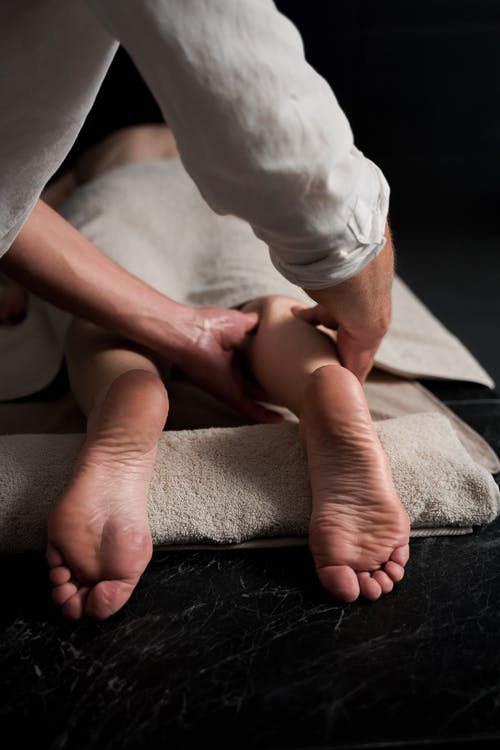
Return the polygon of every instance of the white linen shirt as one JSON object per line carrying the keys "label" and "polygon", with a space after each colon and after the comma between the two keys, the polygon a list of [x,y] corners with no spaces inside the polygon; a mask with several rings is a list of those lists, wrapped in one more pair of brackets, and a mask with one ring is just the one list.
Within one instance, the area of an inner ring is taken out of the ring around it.
{"label": "white linen shirt", "polygon": [[7,251],[26,220],[45,185],[69,152],[93,103],[119,43],[126,48],[160,106],[175,135],[183,163],[209,205],[219,214],[233,214],[250,223],[257,237],[267,243],[274,266],[292,283],[309,289],[322,289],[354,276],[374,258],[385,244],[384,230],[388,210],[389,188],[381,170],[355,147],[349,124],[327,82],[305,61],[301,37],[292,23],[278,11],[271,0],[50,0],[2,0],[0,12],[0,255]]}

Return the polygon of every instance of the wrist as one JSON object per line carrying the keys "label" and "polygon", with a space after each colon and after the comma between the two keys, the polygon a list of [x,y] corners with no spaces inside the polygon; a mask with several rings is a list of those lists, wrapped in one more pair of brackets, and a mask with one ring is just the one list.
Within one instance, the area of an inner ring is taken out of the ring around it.
{"label": "wrist", "polygon": [[366,302],[368,304],[390,297],[394,267],[394,251],[392,241],[388,229],[386,229],[386,244],[376,257],[364,268],[357,274],[334,286],[318,289],[305,289],[306,293],[319,304],[329,307],[334,305],[340,308],[346,305]]}
{"label": "wrist", "polygon": [[192,351],[196,337],[195,308],[172,300],[158,293],[158,297],[151,309],[142,311],[140,315],[134,318],[134,330],[129,332],[129,336],[135,340],[139,340],[146,346],[176,364],[180,366],[188,353]]}
{"label": "wrist", "polygon": [[128,272],[105,255],[85,237],[40,200],[9,251],[1,260],[1,265],[7,274],[33,293],[78,317],[83,318],[145,346],[178,364],[185,352],[192,350],[196,335],[196,309],[170,299]]}

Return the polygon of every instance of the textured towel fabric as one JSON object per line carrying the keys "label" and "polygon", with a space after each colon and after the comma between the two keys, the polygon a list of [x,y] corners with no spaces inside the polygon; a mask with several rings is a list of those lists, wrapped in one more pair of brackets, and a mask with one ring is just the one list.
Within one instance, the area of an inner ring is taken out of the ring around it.
{"label": "textured towel fabric", "polygon": [[373,421],[377,422],[381,420],[411,414],[417,414],[423,412],[437,412],[447,417],[456,432],[457,436],[472,458],[493,474],[500,472],[500,462],[499,458],[488,444],[469,426],[419,382],[404,380],[380,371],[373,370],[365,384],[365,393]]}
{"label": "textured towel fabric", "polygon": [[[278,537],[283,539],[306,537],[311,503],[305,455],[296,424],[281,424],[164,432],[161,437],[149,495],[149,518],[155,546],[206,544],[229,545]],[[488,523],[498,514],[500,499],[499,489],[489,472],[473,461],[457,438],[448,420],[443,415],[426,413],[385,420],[376,426],[390,463],[396,487],[409,514],[413,534],[468,532],[474,526]],[[0,552],[14,552],[42,549],[45,541],[47,517],[51,506],[68,482],[77,452],[83,441],[83,435],[20,435],[0,438],[0,449],[4,466],[0,482]]]}

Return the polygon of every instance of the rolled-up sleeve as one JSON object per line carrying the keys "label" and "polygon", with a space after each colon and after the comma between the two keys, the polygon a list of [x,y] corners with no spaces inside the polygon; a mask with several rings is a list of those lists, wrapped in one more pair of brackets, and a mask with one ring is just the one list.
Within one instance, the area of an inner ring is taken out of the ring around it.
{"label": "rolled-up sleeve", "polygon": [[389,187],[380,169],[356,148],[349,124],[327,82],[306,62],[301,37],[294,25],[267,0],[116,0],[87,0],[94,13],[130,54],[161,107],[165,118],[174,131],[183,163],[209,205],[219,214],[234,214],[250,223],[257,237],[267,243],[274,266],[292,283],[310,289],[322,289],[354,276],[375,257],[385,244],[384,229],[388,210]]}

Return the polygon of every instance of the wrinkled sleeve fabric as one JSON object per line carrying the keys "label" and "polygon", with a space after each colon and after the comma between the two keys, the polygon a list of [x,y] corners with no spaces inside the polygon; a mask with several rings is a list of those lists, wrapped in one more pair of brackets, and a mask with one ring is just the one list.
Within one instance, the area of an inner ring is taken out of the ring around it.
{"label": "wrinkled sleeve fabric", "polygon": [[105,30],[82,0],[3,0],[0,4],[0,98],[1,104],[0,127],[0,257],[6,253],[29,216],[45,185],[63,161],[77,137],[117,49],[117,43]]}
{"label": "wrinkled sleeve fabric", "polygon": [[385,244],[384,229],[388,210],[389,187],[380,169],[356,148],[349,123],[327,82],[306,62],[301,37],[294,25],[277,10],[272,0],[108,0],[87,0],[89,6],[106,29],[127,49],[158,102],[175,135],[183,163],[209,205],[219,214],[233,214],[249,222],[258,238],[267,243],[274,266],[292,283],[311,290],[332,286],[354,276],[376,257]]}

